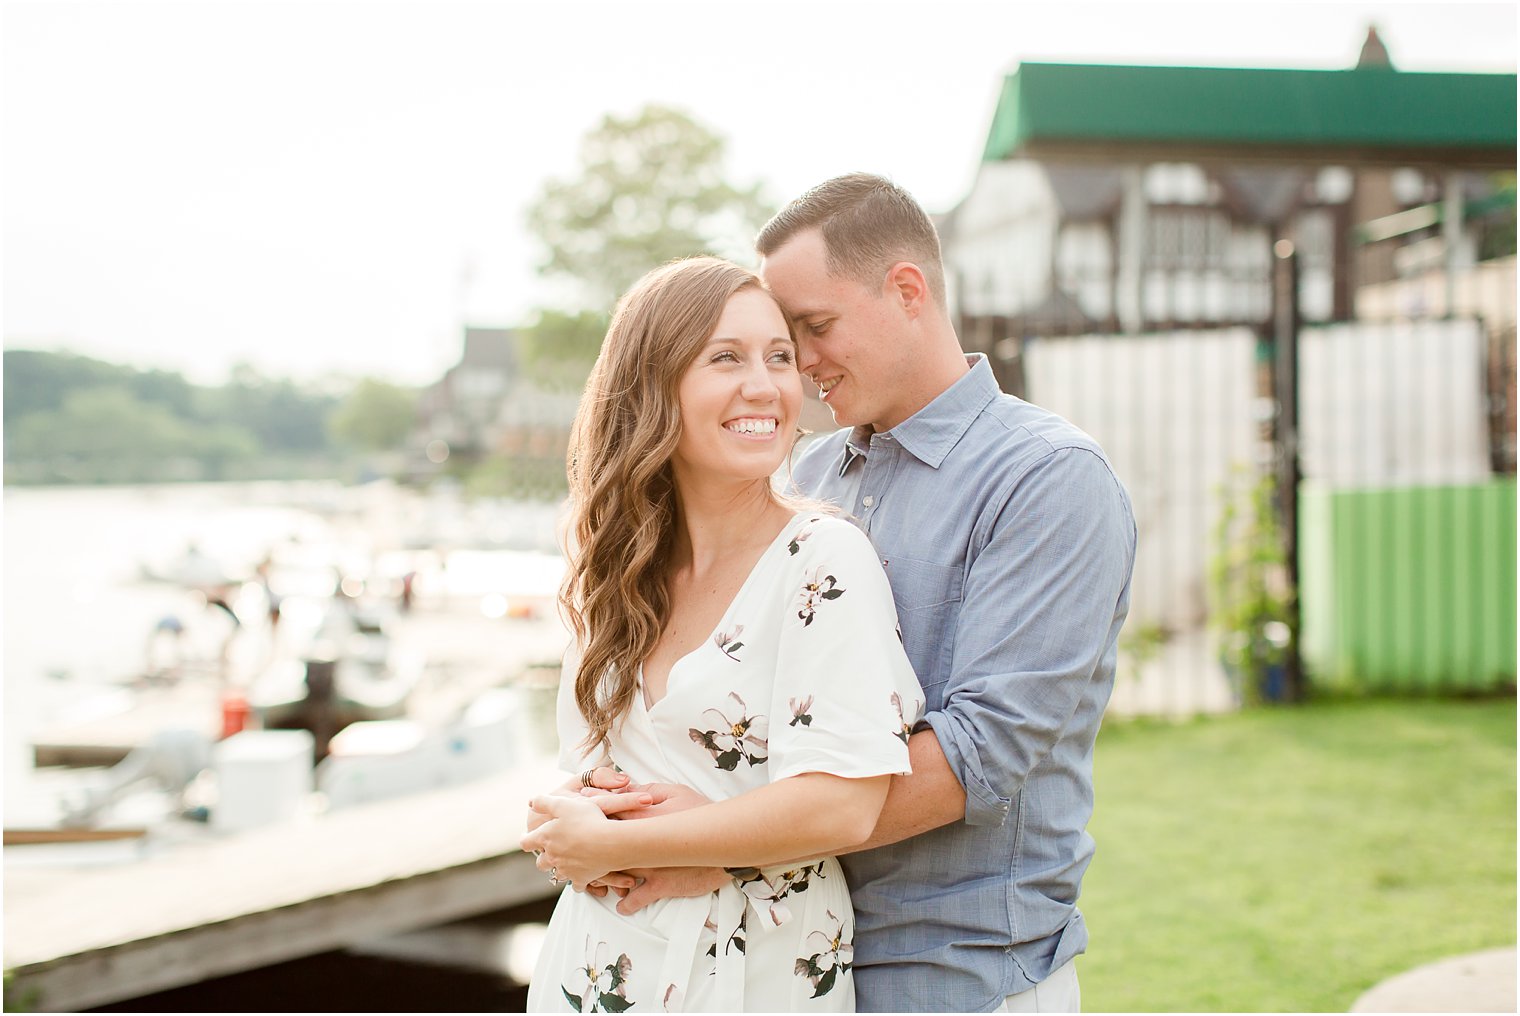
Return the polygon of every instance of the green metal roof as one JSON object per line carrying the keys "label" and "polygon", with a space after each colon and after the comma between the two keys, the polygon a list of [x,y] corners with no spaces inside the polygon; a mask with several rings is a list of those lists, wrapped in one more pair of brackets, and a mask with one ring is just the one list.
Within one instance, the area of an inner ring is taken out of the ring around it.
{"label": "green metal roof", "polygon": [[984,153],[984,162],[1007,158],[1044,145],[1111,145],[1178,144],[1222,148],[1305,148],[1367,151],[1472,150],[1514,161],[1517,133],[1516,74],[1408,73],[1384,67],[1334,71],[1089,65],[1025,63],[1006,78]]}

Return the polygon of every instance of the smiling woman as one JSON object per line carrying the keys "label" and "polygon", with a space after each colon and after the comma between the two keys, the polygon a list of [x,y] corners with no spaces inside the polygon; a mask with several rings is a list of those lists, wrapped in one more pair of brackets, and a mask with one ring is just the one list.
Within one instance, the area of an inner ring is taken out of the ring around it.
{"label": "smiling woman", "polygon": [[[715,258],[693,258],[651,272],[622,299],[582,400],[569,458],[574,546],[561,600],[578,636],[564,667],[558,714],[563,768],[584,774],[536,801],[523,844],[552,879],[574,884],[559,902],[532,982],[530,1010],[598,1009],[853,1011],[853,910],[835,853],[867,839],[880,813],[891,775],[909,771],[906,732],[922,711],[922,694],[895,631],[894,603],[880,562],[863,533],[819,506],[778,495],[770,479],[792,449],[802,397],[793,339],[784,315],[754,273]],[[669,879],[671,866],[687,867],[685,888],[634,913],[622,913],[620,893],[646,879]],[[612,794],[590,789],[594,781],[618,786]]]}
{"label": "smiling woman", "polygon": [[744,288],[729,297],[713,334],[684,375],[678,393],[683,432],[671,460],[678,486],[735,480],[753,482],[770,477],[790,449],[801,402],[801,381],[795,365],[795,350],[787,324],[774,299],[759,288]]}
{"label": "smiling woman", "polygon": [[[632,701],[636,670],[673,629],[672,570],[689,579],[695,562],[709,594],[743,577],[768,538],[753,547],[753,534],[769,527],[772,536],[794,511],[772,492],[769,479],[788,452],[801,395],[790,332],[776,304],[750,271],[717,258],[694,258],[671,263],[648,274],[621,300],[590,378],[572,432],[567,468],[572,506],[571,563],[561,595],[574,628],[585,643],[583,672],[576,681],[576,700],[591,727],[590,743],[599,741]],[[693,548],[682,537],[714,504],[719,520],[746,516],[747,539],[724,542],[715,560],[693,562]],[[745,420],[778,419],[785,413],[782,437],[764,440],[735,431]],[[608,668],[615,677],[613,688],[600,688]]]}

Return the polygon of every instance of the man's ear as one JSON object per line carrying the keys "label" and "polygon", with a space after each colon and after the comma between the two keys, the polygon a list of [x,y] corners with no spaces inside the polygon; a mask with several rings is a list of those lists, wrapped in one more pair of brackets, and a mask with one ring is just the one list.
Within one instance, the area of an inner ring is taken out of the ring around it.
{"label": "man's ear", "polygon": [[923,312],[930,302],[930,293],[926,278],[919,266],[911,262],[903,261],[894,264],[888,269],[884,282],[884,288],[889,298],[897,302],[910,317],[916,317]]}

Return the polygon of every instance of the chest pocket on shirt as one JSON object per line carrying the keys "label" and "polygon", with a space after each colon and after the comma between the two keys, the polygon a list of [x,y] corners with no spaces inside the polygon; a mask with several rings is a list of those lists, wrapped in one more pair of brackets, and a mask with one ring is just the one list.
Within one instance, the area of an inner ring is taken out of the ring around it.
{"label": "chest pocket on shirt", "polygon": [[940,709],[943,686],[948,678],[956,624],[961,605],[963,586],[963,569],[958,565],[950,565],[904,557],[889,558],[886,568],[892,589],[907,656],[926,694],[926,710]]}

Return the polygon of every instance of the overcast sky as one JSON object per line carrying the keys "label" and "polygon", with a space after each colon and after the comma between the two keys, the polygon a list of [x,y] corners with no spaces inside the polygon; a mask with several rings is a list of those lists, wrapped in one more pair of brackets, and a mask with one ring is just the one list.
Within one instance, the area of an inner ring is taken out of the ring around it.
{"label": "overcast sky", "polygon": [[630,114],[649,101],[678,105],[727,139],[730,178],[761,182],[778,202],[833,174],[864,169],[893,177],[933,212],[949,209],[969,190],[1003,75],[1025,60],[1315,68],[1352,66],[1369,24],[1376,24],[1399,69],[1515,72],[1516,17],[1514,4],[1138,3],[828,2],[403,3],[309,2],[77,3],[33,0],[0,7],[3,316],[6,347],[65,348],[113,360],[175,369],[214,384],[239,360],[276,375],[371,374],[409,383],[429,381],[457,357],[462,323],[519,324],[556,296],[533,271],[540,254],[523,228],[525,211],[547,178],[574,172],[579,138],[607,113]]}

